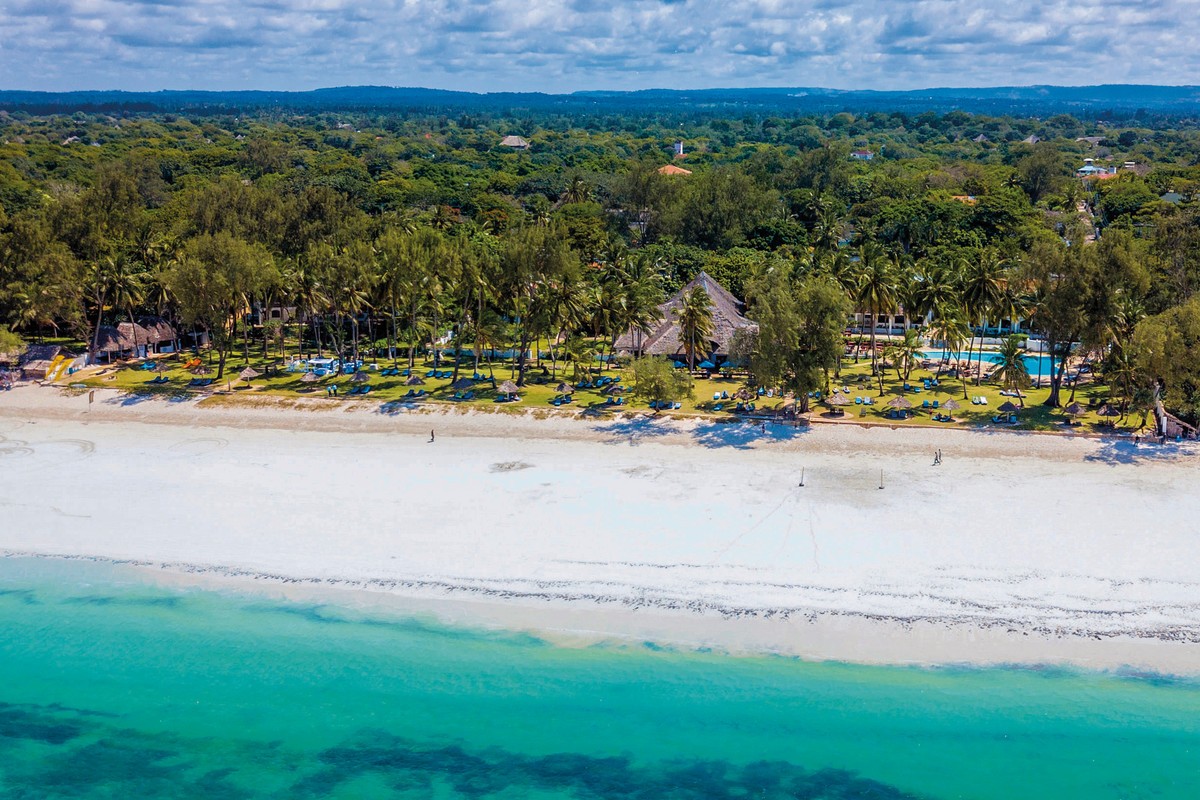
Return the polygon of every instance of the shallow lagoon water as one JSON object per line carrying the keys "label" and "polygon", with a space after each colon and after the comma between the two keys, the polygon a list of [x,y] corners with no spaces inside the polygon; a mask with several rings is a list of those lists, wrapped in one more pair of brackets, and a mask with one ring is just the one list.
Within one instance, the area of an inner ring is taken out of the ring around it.
{"label": "shallow lagoon water", "polygon": [[446,627],[426,620],[242,594],[154,586],[122,567],[79,561],[0,559],[0,798],[648,798],[1089,798],[1193,798],[1200,780],[1200,685],[1189,679],[1030,668],[992,669],[875,667],[677,651],[648,644],[560,647],[525,634]]}

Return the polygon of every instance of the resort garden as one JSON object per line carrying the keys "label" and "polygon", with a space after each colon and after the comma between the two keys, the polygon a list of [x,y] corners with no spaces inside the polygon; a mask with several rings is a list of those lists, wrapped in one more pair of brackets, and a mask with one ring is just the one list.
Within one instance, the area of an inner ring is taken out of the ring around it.
{"label": "resort garden", "polygon": [[[219,116],[128,114],[116,128],[99,115],[14,115],[0,119],[0,344],[11,375],[159,393],[223,390],[227,396],[295,395],[318,402],[435,403],[612,414],[632,409],[738,418],[882,421],[898,424],[1001,424],[1028,428],[1141,426],[1159,402],[1187,422],[1200,419],[1200,221],[1187,199],[1198,176],[1184,162],[1200,145],[1190,128],[1131,131],[1113,141],[1087,134],[1099,123],[1069,119],[1017,120],[953,114],[916,121],[903,115],[833,116],[791,120],[785,127],[704,117],[670,127],[633,118],[577,129],[553,119],[448,120],[413,113],[335,123],[327,114]],[[1092,150],[1135,166],[1109,180],[1074,176],[1073,162]],[[887,158],[851,159],[849,146],[862,140],[887,146]],[[685,168],[666,164],[677,136],[691,140]],[[77,359],[21,349],[27,345],[64,345]],[[500,129],[519,124],[529,132],[515,149]],[[1157,192],[1174,186],[1179,202],[1159,201]]]}

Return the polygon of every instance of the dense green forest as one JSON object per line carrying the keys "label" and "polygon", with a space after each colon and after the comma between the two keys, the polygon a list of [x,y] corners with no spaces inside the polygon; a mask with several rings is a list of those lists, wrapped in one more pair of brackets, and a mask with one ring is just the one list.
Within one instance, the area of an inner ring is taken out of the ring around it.
{"label": "dense green forest", "polygon": [[[933,339],[961,347],[975,330],[1006,328],[1019,319],[1061,357],[1071,349],[1096,355],[1115,398],[1126,407],[1147,407],[1158,387],[1170,407],[1194,421],[1200,414],[1200,216],[1193,201],[1200,188],[1200,130],[1182,121],[991,117],[960,112],[837,114],[810,116],[462,112],[450,115],[280,111],[238,115],[0,113],[0,338],[65,336],[91,342],[99,325],[156,315],[210,334],[223,372],[227,355],[243,339],[247,308],[281,306],[300,308],[314,344],[345,353],[433,342],[447,337],[464,351],[492,345],[519,349],[552,337],[571,347],[611,348],[622,332],[652,324],[657,302],[703,269],[745,300],[760,333],[743,347],[757,378],[800,391],[817,385],[838,355],[819,330],[842,330],[851,311],[924,319]],[[1116,173],[1103,179],[1075,177],[1085,158]],[[661,175],[680,140],[688,174]],[[253,329],[263,347],[283,334],[269,324]],[[524,136],[528,150],[501,145],[507,135]],[[1060,365],[1048,402],[1059,405]]]}

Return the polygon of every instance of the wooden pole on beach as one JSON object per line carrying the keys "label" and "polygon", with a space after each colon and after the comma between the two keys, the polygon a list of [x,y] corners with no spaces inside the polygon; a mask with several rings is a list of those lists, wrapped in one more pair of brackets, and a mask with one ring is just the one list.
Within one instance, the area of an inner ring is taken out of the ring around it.
{"label": "wooden pole on beach", "polygon": [[884,482],[883,471],[881,468],[880,475],[880,483],[878,488],[881,490],[884,489]]}
{"label": "wooden pole on beach", "polygon": [[801,478],[799,483],[799,487],[803,487],[805,486],[804,479],[805,475],[805,471],[803,467],[802,468]]}

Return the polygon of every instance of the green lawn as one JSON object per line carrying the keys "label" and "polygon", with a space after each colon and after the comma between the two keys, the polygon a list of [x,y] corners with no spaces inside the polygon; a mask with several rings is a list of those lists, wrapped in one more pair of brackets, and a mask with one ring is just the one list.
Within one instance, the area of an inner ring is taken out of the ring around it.
{"label": "green lawn", "polygon": [[[357,401],[385,403],[405,400],[410,388],[424,389],[427,395],[416,403],[447,403],[480,407],[558,410],[551,405],[557,383],[570,379],[570,368],[545,376],[537,365],[530,368],[518,402],[497,403],[489,380],[477,383],[472,401],[454,401],[449,378],[423,378],[432,367],[431,359],[418,359],[415,370],[425,381],[424,386],[408,387],[405,377],[382,377],[371,365],[377,363],[380,370],[390,367],[392,362],[366,362],[372,390],[366,397],[348,397],[344,393],[353,386],[347,374],[311,384],[301,383],[299,373],[281,372],[275,358],[263,359],[261,353],[250,357],[249,365],[259,372],[273,372],[248,383],[236,377],[246,364],[240,355],[229,357],[223,379],[204,390],[186,388],[195,376],[181,368],[183,361],[175,356],[161,356],[171,382],[159,387],[147,382],[161,373],[143,370],[138,363],[110,367],[100,374],[73,381],[89,386],[168,395],[186,392],[232,391],[233,396],[269,395],[308,398],[330,406]],[[1011,428],[1026,430],[1066,430],[1064,412],[1043,405],[1050,389],[1028,389],[1017,425],[995,425],[991,420],[1003,402],[1017,400],[999,395],[1001,387],[986,382],[978,387],[969,379],[966,395],[987,397],[987,406],[977,406],[964,399],[963,381],[942,375],[937,388],[905,393],[894,369],[886,372],[882,396],[877,379],[870,378],[870,361],[846,359],[838,377],[830,384],[848,386],[850,397],[874,397],[874,406],[843,405],[846,421],[895,425],[924,425]],[[693,399],[682,401],[682,408],[671,414],[735,417],[736,400],[714,401],[713,396],[724,392],[731,397],[744,386],[745,375],[696,379]],[[1104,385],[1085,385],[1076,392],[1075,400],[1088,409],[1074,430],[1088,432],[1130,431],[1138,427],[1140,416],[1123,419],[1102,418],[1097,411],[1108,395]],[[626,394],[624,406],[610,406],[603,391],[582,388],[574,393],[573,402],[560,408],[568,412],[590,409],[599,412],[627,409],[648,410],[648,405]],[[952,397],[962,405],[953,412],[955,423],[936,423],[930,418],[932,410],[920,409],[923,400],[937,400],[941,406]],[[889,419],[887,401],[902,393],[914,404],[914,414],[907,420]],[[781,397],[758,397],[755,402],[757,412],[772,412],[783,407]],[[497,384],[511,378],[511,364],[493,364]],[[909,385],[918,387],[934,373],[917,368],[909,378]],[[828,418],[829,407],[826,403],[811,401],[813,418]],[[460,377],[471,377],[474,365],[468,361],[460,369]],[[629,385],[618,369],[608,369],[603,373]],[[337,384],[341,397],[328,397],[325,387]],[[453,370],[452,364],[444,359],[438,369]],[[1061,394],[1065,406],[1071,396],[1069,388]],[[215,365],[206,377],[216,378]],[[485,363],[479,371],[486,375],[489,371]],[[722,411],[713,409],[720,402]]]}

